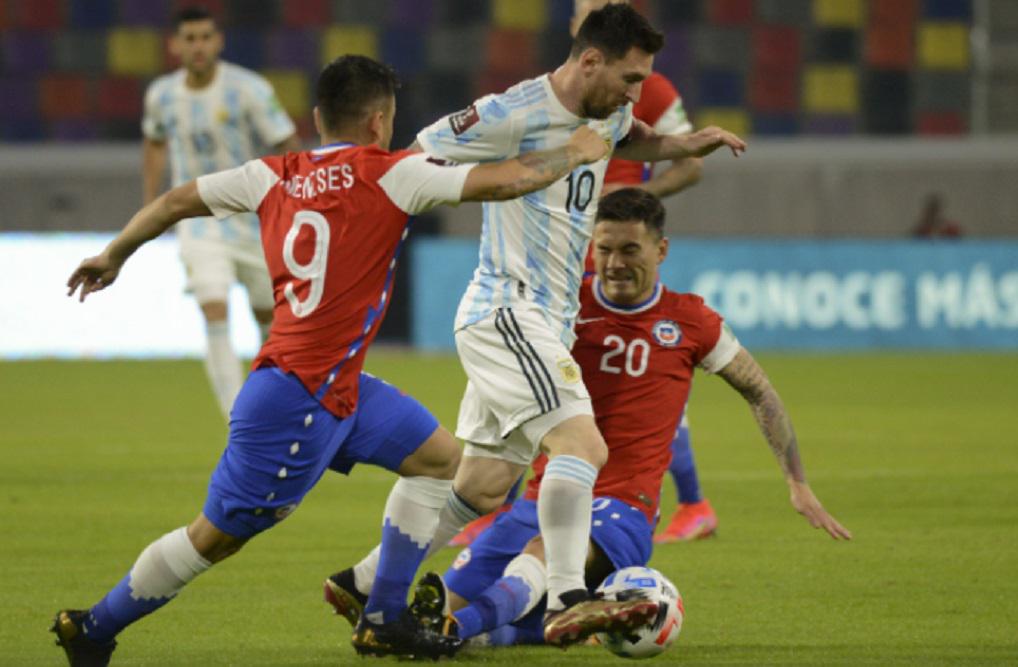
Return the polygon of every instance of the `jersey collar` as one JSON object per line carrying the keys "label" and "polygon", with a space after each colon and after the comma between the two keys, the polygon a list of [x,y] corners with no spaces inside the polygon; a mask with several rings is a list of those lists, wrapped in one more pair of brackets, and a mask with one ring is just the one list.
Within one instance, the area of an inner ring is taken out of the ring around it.
{"label": "jersey collar", "polygon": [[311,152],[316,155],[321,155],[357,145],[350,142],[336,142],[328,144],[315,148]]}
{"label": "jersey collar", "polygon": [[642,302],[632,305],[628,305],[615,304],[608,299],[603,292],[600,278],[595,276],[592,282],[592,290],[596,301],[603,307],[610,311],[623,314],[634,314],[644,312],[656,306],[660,300],[663,290],[662,284],[657,280],[652,295]]}

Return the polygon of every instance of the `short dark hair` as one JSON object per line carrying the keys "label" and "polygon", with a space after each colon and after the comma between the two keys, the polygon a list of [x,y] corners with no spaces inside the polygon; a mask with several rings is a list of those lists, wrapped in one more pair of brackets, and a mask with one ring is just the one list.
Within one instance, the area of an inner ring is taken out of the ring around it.
{"label": "short dark hair", "polygon": [[181,8],[174,16],[173,25],[175,30],[180,28],[181,24],[194,21],[210,20],[215,21],[215,17],[212,14],[206,7],[199,5],[193,5]]}
{"label": "short dark hair", "polygon": [[634,222],[642,222],[659,240],[664,234],[664,226],[665,210],[659,198],[643,189],[631,187],[617,190],[605,196],[599,202],[595,221]]}
{"label": "short dark hair", "polygon": [[336,130],[350,122],[360,120],[377,102],[393,97],[400,84],[396,73],[390,66],[365,56],[357,55],[344,55],[334,60],[323,69],[317,83],[316,96],[321,120],[327,130]]}
{"label": "short dark hair", "polygon": [[593,47],[599,49],[611,60],[623,58],[631,48],[636,47],[650,54],[656,54],[664,45],[664,36],[652,26],[646,18],[629,5],[612,3],[589,13],[579,28],[573,42],[569,57],[575,58],[588,48]]}

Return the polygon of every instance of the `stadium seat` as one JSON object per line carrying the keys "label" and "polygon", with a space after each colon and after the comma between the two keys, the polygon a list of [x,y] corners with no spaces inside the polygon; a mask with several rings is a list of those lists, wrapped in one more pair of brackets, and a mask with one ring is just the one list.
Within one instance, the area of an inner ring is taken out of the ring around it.
{"label": "stadium seat", "polygon": [[311,115],[311,97],[309,81],[305,72],[297,70],[271,69],[262,72],[266,79],[271,83],[282,106],[292,118],[303,118]]}
{"label": "stadium seat", "polygon": [[318,31],[298,28],[279,28],[268,33],[266,41],[266,64],[272,68],[299,69],[310,71],[316,71],[319,67],[319,57],[320,49],[318,41]]}
{"label": "stadium seat", "polygon": [[914,41],[914,33],[912,23],[900,25],[880,23],[870,25],[865,34],[864,62],[872,67],[907,69],[913,65]]}
{"label": "stadium seat", "polygon": [[848,28],[858,28],[863,27],[866,7],[863,0],[815,0],[813,4],[813,17],[816,25],[829,28],[843,27]]}
{"label": "stadium seat", "polygon": [[101,131],[104,139],[114,141],[121,141],[138,142],[142,140],[141,127],[137,119],[133,120],[119,120],[114,120],[106,121],[101,124]]}
{"label": "stadium seat", "polygon": [[375,0],[332,0],[332,19],[334,23],[345,24],[354,24],[379,25],[384,24],[388,19],[391,2]]}
{"label": "stadium seat", "polygon": [[227,14],[224,24],[229,27],[242,26],[248,28],[265,28],[279,24],[281,20],[281,10],[279,2],[272,0],[232,0],[226,4]]}
{"label": "stadium seat", "polygon": [[96,123],[86,119],[65,119],[53,121],[50,125],[49,135],[54,140],[62,142],[70,142],[91,141],[98,138],[99,128]]}
{"label": "stadium seat", "polygon": [[321,63],[323,67],[337,57],[346,54],[358,54],[378,59],[378,42],[376,30],[368,26],[343,25],[329,27],[323,34],[321,45]]}
{"label": "stadium seat", "polygon": [[494,25],[501,28],[532,31],[539,31],[544,29],[548,22],[548,14],[545,0],[494,0],[493,13]]}
{"label": "stadium seat", "polygon": [[988,130],[995,132],[1003,132],[1018,133],[1018,115],[1014,111],[1018,106],[1018,79],[1010,76],[996,76],[991,79],[988,98]]}
{"label": "stadium seat", "polygon": [[731,70],[701,70],[699,75],[698,96],[698,103],[703,106],[720,107],[742,107],[745,103],[745,86],[744,77],[740,72]]}
{"label": "stadium seat", "polygon": [[742,25],[751,23],[754,17],[754,0],[709,0],[707,7],[708,20],[713,23],[723,25]]}
{"label": "stadium seat", "polygon": [[964,72],[921,70],[913,75],[913,87],[915,91],[915,102],[917,110],[923,112],[952,112],[966,110],[970,108],[972,94],[970,77]]}
{"label": "stadium seat", "polygon": [[11,122],[33,118],[38,116],[38,85],[35,77],[22,75],[14,77],[7,76],[0,78],[0,127]]}
{"label": "stadium seat", "polygon": [[871,26],[880,25],[901,27],[905,26],[912,27],[918,16],[920,0],[896,0],[892,2],[870,2],[868,24]]}
{"label": "stadium seat", "polygon": [[51,53],[50,33],[38,31],[13,31],[5,35],[0,45],[2,52],[2,62],[5,69],[10,72],[26,73],[39,73],[50,69]]}
{"label": "stadium seat", "polygon": [[968,132],[966,120],[962,112],[919,112],[916,119],[916,130],[918,134],[943,136],[962,135]]}
{"label": "stadium seat", "polygon": [[841,136],[854,134],[857,130],[858,123],[854,115],[840,114],[819,114],[806,116],[803,121],[803,134],[808,134]]}
{"label": "stadium seat", "polygon": [[574,10],[574,0],[549,0],[548,5],[548,27],[568,31]]}
{"label": "stadium seat", "polygon": [[918,58],[920,66],[931,69],[947,69],[964,70],[968,68],[970,59],[969,36],[969,27],[967,23],[953,22],[924,22],[919,25],[918,36]]}
{"label": "stadium seat", "polygon": [[65,18],[64,5],[60,0],[33,0],[29,2],[7,2],[7,9],[11,26],[15,28],[37,30],[51,30],[61,27],[64,23]]}
{"label": "stadium seat", "polygon": [[426,36],[429,67],[439,70],[450,70],[472,72],[483,68],[485,60],[482,56],[487,43],[487,29],[480,26],[458,28],[450,27],[437,27]]}
{"label": "stadium seat", "polygon": [[699,23],[701,19],[701,8],[699,2],[658,2],[658,15],[661,25],[667,28],[675,27],[678,25],[691,25]]}
{"label": "stadium seat", "polygon": [[697,128],[701,128],[713,125],[720,126],[742,137],[749,136],[751,129],[750,117],[742,108],[703,107],[698,110],[694,120]]}
{"label": "stadium seat", "polygon": [[382,57],[383,61],[392,65],[401,76],[408,76],[427,68],[426,47],[423,34],[419,30],[404,28],[391,28],[384,31],[382,38]]}
{"label": "stadium seat", "polygon": [[755,112],[776,113],[795,113],[799,107],[799,79],[797,71],[764,67],[756,67],[750,78],[749,90],[750,106]]}
{"label": "stadium seat", "polygon": [[38,117],[20,119],[10,122],[0,123],[0,134],[4,141],[17,142],[37,142],[48,138],[49,134],[46,124]]}
{"label": "stadium seat", "polygon": [[251,69],[261,69],[265,64],[266,49],[265,44],[265,32],[260,28],[228,28],[225,33],[225,44],[222,54],[223,59]]}
{"label": "stadium seat", "polygon": [[[925,10],[923,14],[928,19],[971,21],[972,17],[972,4],[971,0],[925,0]],[[997,0],[997,2],[991,2],[986,4],[1014,4],[1007,2],[1001,3]]]}
{"label": "stadium seat", "polygon": [[6,31],[12,27],[12,22],[11,11],[7,4],[6,0],[0,0],[0,31]]}
{"label": "stadium seat", "polygon": [[435,19],[436,11],[432,0],[395,0],[390,3],[388,19],[390,25],[395,27],[410,28],[423,32],[431,31]]}
{"label": "stadium seat", "polygon": [[475,0],[442,0],[438,6],[440,10],[438,18],[440,24],[461,26],[468,25],[491,24],[490,8],[491,2],[479,2]]}
{"label": "stadium seat", "polygon": [[992,2],[987,5],[988,19],[988,23],[992,31],[998,31],[1002,33],[1018,33],[1018,3],[1008,3]]}
{"label": "stadium seat", "polygon": [[811,61],[825,63],[857,63],[859,51],[859,31],[848,28],[826,28],[815,31],[812,38],[813,54]]}
{"label": "stadium seat", "polygon": [[74,118],[79,119],[87,117],[92,108],[92,102],[88,82],[83,76],[67,74],[50,74],[41,79],[39,91],[40,99],[40,110],[44,118],[51,120]]}
{"label": "stadium seat", "polygon": [[116,16],[116,8],[114,0],[69,0],[69,25],[75,29],[106,28],[114,24]]}
{"label": "stadium seat", "polygon": [[137,78],[127,77],[108,77],[99,81],[97,93],[97,110],[100,118],[106,120],[131,120],[138,121],[142,114],[144,91],[141,81]]}
{"label": "stadium seat", "polygon": [[298,28],[318,28],[323,27],[331,21],[331,9],[329,0],[287,0],[282,3],[283,23],[289,27]]}
{"label": "stadium seat", "polygon": [[862,111],[863,129],[866,133],[879,134],[906,134],[912,131],[912,112],[913,104],[910,72],[897,70],[870,70],[864,73],[863,93],[864,107]]}
{"label": "stadium seat", "polygon": [[797,114],[778,114],[760,113],[752,115],[752,134],[755,136],[791,136],[799,133],[799,124]]}
{"label": "stadium seat", "polygon": [[538,73],[537,58],[537,35],[532,32],[522,30],[502,29],[494,29],[489,32],[485,53],[485,62],[488,70],[502,74],[508,74],[514,76],[518,79],[533,76]]}
{"label": "stadium seat", "polygon": [[116,23],[126,25],[139,26],[143,25],[164,28],[169,25],[171,14],[170,3],[166,0],[119,0],[120,11]]}
{"label": "stadium seat", "polygon": [[163,42],[159,33],[153,29],[117,27],[109,32],[107,43],[107,62],[109,72],[113,74],[143,76],[153,76],[161,71],[163,60]]}
{"label": "stadium seat", "polygon": [[[226,4],[229,0],[201,0],[199,4],[203,7],[218,21],[222,23],[226,21],[227,17]],[[194,0],[172,0],[170,10],[171,16],[181,9],[195,5]]]}
{"label": "stadium seat", "polygon": [[813,65],[806,68],[803,81],[803,109],[812,114],[853,114],[859,109],[859,93],[858,74],[854,67],[846,65]]}
{"label": "stadium seat", "polygon": [[[538,66],[541,71],[550,72],[557,68],[569,55],[572,43],[572,38],[567,29],[559,26],[550,25],[538,36]],[[655,66],[657,65],[655,58]]]}
{"label": "stadium seat", "polygon": [[780,24],[785,24],[793,26],[806,26],[812,23],[812,0],[758,0],[755,5],[757,21],[761,23]]}
{"label": "stadium seat", "polygon": [[744,69],[747,65],[750,48],[750,33],[748,29],[737,27],[713,26],[699,26],[693,32],[693,44],[695,63],[698,67],[716,69]]}
{"label": "stadium seat", "polygon": [[654,68],[678,86],[678,81],[689,80],[693,73],[695,65],[693,57],[693,45],[689,29],[679,27],[668,30],[665,34],[665,45],[655,58]]}
{"label": "stadium seat", "polygon": [[755,67],[765,67],[769,69],[780,69],[788,71],[794,71],[798,68],[801,61],[801,31],[795,27],[784,25],[760,25],[753,28],[751,39],[752,61]]}

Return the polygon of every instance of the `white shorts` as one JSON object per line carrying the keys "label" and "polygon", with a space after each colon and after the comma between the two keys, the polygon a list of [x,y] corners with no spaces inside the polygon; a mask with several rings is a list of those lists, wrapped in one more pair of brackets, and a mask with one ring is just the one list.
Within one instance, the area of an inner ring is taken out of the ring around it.
{"label": "white shorts", "polygon": [[271,310],[274,305],[271,282],[260,242],[232,243],[209,240],[181,239],[180,255],[187,274],[187,288],[195,297],[200,304],[218,301],[228,302],[230,287],[238,281],[246,288],[251,307],[256,310]]}
{"label": "white shorts", "polygon": [[460,360],[469,381],[460,407],[456,436],[466,442],[465,455],[502,459],[522,465],[529,465],[538,453],[541,441],[550,430],[567,419],[580,415],[594,416],[590,397],[583,383],[580,368],[538,309],[534,308],[496,309],[485,318],[456,332],[455,338]]}

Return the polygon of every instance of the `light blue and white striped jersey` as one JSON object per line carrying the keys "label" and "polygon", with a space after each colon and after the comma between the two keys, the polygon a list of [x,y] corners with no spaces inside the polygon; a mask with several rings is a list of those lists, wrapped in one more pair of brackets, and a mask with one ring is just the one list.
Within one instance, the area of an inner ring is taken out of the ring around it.
{"label": "light blue and white striped jersey", "polygon": [[[578,295],[598,201],[608,163],[608,158],[573,170],[567,177],[545,189],[511,201],[484,203],[479,264],[459,306],[455,326],[457,330],[483,319],[495,309],[525,301],[540,308],[565,345],[570,348],[575,338],[572,329],[578,309]],[[417,134],[417,141],[426,153],[457,162],[478,162],[506,159],[522,153],[562,146],[579,126],[585,123],[615,145],[629,133],[632,123],[632,104],[621,107],[605,120],[582,119],[565,108],[554,93],[548,75],[519,83],[501,94],[485,96],[466,109],[441,119]]]}
{"label": "light blue and white striped jersey", "polygon": [[[294,134],[295,126],[278,101],[270,83],[257,73],[221,60],[211,83],[198,91],[185,85],[186,70],[182,68],[152,81],[146,93],[142,130],[146,138],[168,143],[172,182],[176,186],[203,175],[239,166],[250,160],[264,155],[272,147]],[[197,218],[181,221],[177,227],[181,239],[205,240],[248,243],[259,239],[258,218],[252,214],[242,214],[219,222],[214,218]]]}

